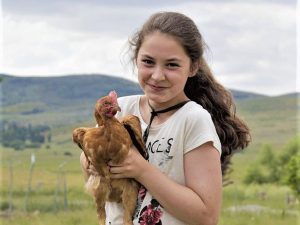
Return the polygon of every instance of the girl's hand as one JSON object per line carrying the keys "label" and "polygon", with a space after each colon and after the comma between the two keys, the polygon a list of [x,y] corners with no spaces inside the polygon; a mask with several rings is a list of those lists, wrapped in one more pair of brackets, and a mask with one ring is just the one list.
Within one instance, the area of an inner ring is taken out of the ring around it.
{"label": "girl's hand", "polygon": [[80,156],[80,162],[85,179],[87,180],[87,178],[91,175],[98,175],[98,172],[97,172],[92,164],[90,164],[83,151]]}
{"label": "girl's hand", "polygon": [[145,160],[140,154],[137,149],[133,146],[128,153],[124,161],[120,164],[114,164],[110,161],[108,164],[110,168],[111,178],[133,178],[137,180],[146,172],[147,165],[149,165],[148,161]]}

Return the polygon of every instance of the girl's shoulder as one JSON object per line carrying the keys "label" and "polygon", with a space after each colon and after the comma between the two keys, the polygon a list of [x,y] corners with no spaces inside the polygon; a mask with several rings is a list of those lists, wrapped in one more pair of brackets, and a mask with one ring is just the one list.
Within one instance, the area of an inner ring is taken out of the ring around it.
{"label": "girl's shoulder", "polygon": [[193,101],[190,101],[185,105],[181,111],[181,113],[186,115],[187,117],[196,118],[194,119],[201,117],[208,118],[206,117],[211,117],[209,112],[205,109],[199,104]]}
{"label": "girl's shoulder", "polygon": [[211,129],[215,129],[212,118],[210,113],[199,104],[195,102],[191,101],[184,105],[180,110],[173,119],[178,122],[180,121],[184,126],[187,130],[192,129],[203,129],[205,128],[210,130]]}
{"label": "girl's shoulder", "polygon": [[132,95],[128,96],[123,96],[118,98],[118,102],[119,106],[131,104],[134,104],[138,102],[141,96],[142,95]]}
{"label": "girl's shoulder", "polygon": [[137,114],[138,110],[139,103],[141,95],[130,95],[132,96],[127,96],[119,97],[118,100],[118,105],[120,106],[121,110],[121,112],[118,112],[117,117],[121,117],[126,115],[129,114]]}
{"label": "girl's shoulder", "polygon": [[210,113],[199,104],[191,101],[189,104],[186,104],[186,109],[182,113],[186,114],[183,117],[185,118],[184,123],[184,132],[188,138],[186,143],[186,147],[184,151],[186,153],[195,148],[209,141],[212,141],[213,145],[218,151],[221,155],[222,151],[221,144],[214,124]]}

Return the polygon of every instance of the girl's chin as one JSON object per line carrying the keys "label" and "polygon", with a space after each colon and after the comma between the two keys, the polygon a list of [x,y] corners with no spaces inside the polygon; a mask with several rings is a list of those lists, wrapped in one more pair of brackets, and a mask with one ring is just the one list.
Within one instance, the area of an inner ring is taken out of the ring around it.
{"label": "girl's chin", "polygon": [[162,98],[162,96],[151,92],[145,92],[146,97],[150,100],[155,100],[153,99],[158,100]]}
{"label": "girl's chin", "polygon": [[159,104],[166,103],[164,102],[168,101],[168,99],[159,94],[147,93],[145,93],[146,96],[148,100],[155,102]]}

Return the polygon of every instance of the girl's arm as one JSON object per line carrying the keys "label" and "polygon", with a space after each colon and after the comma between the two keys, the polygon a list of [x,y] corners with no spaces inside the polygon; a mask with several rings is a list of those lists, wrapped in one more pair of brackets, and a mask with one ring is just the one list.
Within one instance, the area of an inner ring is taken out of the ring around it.
{"label": "girl's arm", "polygon": [[81,152],[80,157],[80,163],[84,177],[85,181],[87,181],[90,175],[89,171],[88,170],[89,164],[85,155],[83,152]]}
{"label": "girl's arm", "polygon": [[210,141],[185,154],[184,157],[185,186],[177,183],[169,178],[158,169],[145,160],[135,151],[131,150],[124,162],[120,165],[116,165],[108,164],[111,166],[110,170],[112,174],[112,178],[117,178],[132,177],[145,186],[145,187],[162,206],[171,214],[177,218],[189,224],[198,224],[213,225],[217,224],[220,210],[222,194],[222,181],[220,157],[219,153],[213,146]]}
{"label": "girl's arm", "polygon": [[87,181],[90,175],[96,175],[100,176],[99,175],[95,169],[94,166],[89,163],[84,153],[85,152],[81,152],[80,159],[80,163],[84,177],[85,181]]}

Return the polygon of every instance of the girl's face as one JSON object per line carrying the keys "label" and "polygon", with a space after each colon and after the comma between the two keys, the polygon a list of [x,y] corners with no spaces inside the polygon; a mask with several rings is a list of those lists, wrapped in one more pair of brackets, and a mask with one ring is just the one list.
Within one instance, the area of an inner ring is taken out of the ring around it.
{"label": "girl's face", "polygon": [[164,108],[173,105],[182,101],[187,100],[187,98],[184,92],[184,87],[189,76],[193,75],[195,71],[191,71],[191,61],[181,45],[174,37],[160,32],[155,32],[146,36],[141,46],[137,56],[137,61],[138,77],[139,83],[145,94],[153,107]]}

